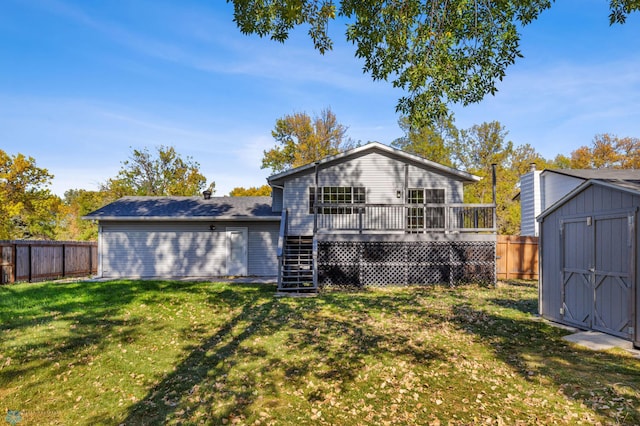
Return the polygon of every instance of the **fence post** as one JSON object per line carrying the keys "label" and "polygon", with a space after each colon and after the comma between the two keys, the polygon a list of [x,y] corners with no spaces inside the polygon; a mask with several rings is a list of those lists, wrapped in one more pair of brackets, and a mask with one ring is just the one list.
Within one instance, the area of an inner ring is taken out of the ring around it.
{"label": "fence post", "polygon": [[506,239],[505,262],[505,271],[506,275],[505,276],[505,280],[509,280],[509,261],[510,263],[509,254],[511,249],[510,248],[510,239],[508,236]]}
{"label": "fence post", "polygon": [[17,244],[13,243],[12,254],[12,275],[11,279],[12,279],[11,283],[15,283],[17,280]]}
{"label": "fence post", "polygon": [[65,277],[65,273],[66,265],[65,266],[66,258],[66,254],[65,245],[63,242],[62,247],[62,275],[63,279]]}
{"label": "fence post", "polygon": [[89,251],[89,262],[88,260],[89,266],[89,275],[92,275],[92,261],[93,247],[92,245],[88,245]]}
{"label": "fence post", "polygon": [[32,281],[32,246],[29,242],[27,245],[28,249],[28,282],[31,283]]}

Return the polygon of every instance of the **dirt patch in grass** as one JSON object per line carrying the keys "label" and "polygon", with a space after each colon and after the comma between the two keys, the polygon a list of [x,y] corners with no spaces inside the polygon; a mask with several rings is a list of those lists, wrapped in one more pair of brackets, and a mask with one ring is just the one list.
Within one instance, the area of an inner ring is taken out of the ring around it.
{"label": "dirt patch in grass", "polygon": [[467,424],[640,424],[640,361],[620,352],[590,352],[561,340],[567,332],[535,320],[537,290],[534,284],[525,282],[502,283],[496,288],[469,286],[454,288],[437,286],[376,289],[354,292],[324,292],[313,298],[274,298],[275,288],[271,285],[159,281],[96,282],[23,284],[0,288],[0,415],[19,415],[21,424]]}

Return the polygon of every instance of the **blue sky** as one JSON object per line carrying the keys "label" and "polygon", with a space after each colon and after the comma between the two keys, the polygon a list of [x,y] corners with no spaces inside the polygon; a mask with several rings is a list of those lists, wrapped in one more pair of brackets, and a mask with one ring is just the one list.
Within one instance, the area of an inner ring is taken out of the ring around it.
{"label": "blue sky", "polygon": [[[394,106],[403,93],[362,73],[362,62],[354,57],[354,47],[344,41],[342,23],[331,26],[336,48],[323,56],[316,52],[304,31],[296,31],[285,44],[241,34],[232,21],[232,6],[221,0],[123,0],[97,1],[65,0],[2,0],[0,7],[0,149],[12,154],[22,153],[35,158],[39,167],[47,168],[54,176],[52,190],[59,195],[72,188],[97,189],[100,182],[116,175],[133,148],[173,145],[181,155],[195,158],[207,178],[216,182],[217,195],[226,195],[235,186],[262,186],[270,172],[259,168],[263,150],[275,145],[270,133],[277,118],[302,110],[312,115],[329,106],[349,129],[348,135],[355,140],[389,143],[401,135]],[[501,121],[515,144],[531,143],[544,157],[567,154],[602,132],[640,138],[640,15],[632,15],[625,25],[608,26],[608,0],[561,0],[523,31],[521,50],[525,57],[510,68],[496,95],[468,108],[454,107],[457,128],[465,128],[487,121]]]}

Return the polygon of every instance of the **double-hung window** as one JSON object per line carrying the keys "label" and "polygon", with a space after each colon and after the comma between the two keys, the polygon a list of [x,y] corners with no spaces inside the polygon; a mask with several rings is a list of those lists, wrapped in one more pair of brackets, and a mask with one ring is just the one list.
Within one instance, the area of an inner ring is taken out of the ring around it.
{"label": "double-hung window", "polygon": [[349,205],[356,204],[364,204],[366,201],[366,191],[365,187],[348,187],[326,186],[317,188],[318,194],[315,193],[315,187],[309,187],[309,213],[314,214],[314,205],[316,201],[320,204],[324,206],[317,211],[321,214],[350,214],[358,212]]}
{"label": "double-hung window", "polygon": [[429,204],[445,204],[445,193],[444,189],[413,188],[408,190],[407,195],[407,202],[410,206],[407,209],[407,228],[412,232],[419,232],[424,229],[436,229],[445,227],[445,206],[429,206]]}

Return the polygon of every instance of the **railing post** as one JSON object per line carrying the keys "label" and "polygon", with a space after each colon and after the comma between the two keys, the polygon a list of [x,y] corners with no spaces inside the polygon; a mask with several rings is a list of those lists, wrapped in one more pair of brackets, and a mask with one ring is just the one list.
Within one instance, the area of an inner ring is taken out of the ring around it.
{"label": "railing post", "polygon": [[359,230],[359,234],[362,234],[363,228],[363,214],[364,208],[360,207],[358,207],[358,219],[359,223],[358,224]]}

